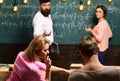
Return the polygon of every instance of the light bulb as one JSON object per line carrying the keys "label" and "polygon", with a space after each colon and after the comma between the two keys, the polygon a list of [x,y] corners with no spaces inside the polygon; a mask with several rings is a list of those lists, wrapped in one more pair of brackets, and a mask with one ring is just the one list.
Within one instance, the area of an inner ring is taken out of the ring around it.
{"label": "light bulb", "polygon": [[16,5],[13,6],[13,11],[16,12],[18,11],[18,6]]}
{"label": "light bulb", "polygon": [[66,2],[68,0],[61,0],[62,2]]}
{"label": "light bulb", "polygon": [[4,3],[4,0],[0,0],[0,4]]}
{"label": "light bulb", "polygon": [[23,3],[26,4],[28,3],[28,0],[23,0]]}
{"label": "light bulb", "polygon": [[91,0],[87,0],[87,6],[90,6],[91,4]]}
{"label": "light bulb", "polygon": [[108,2],[112,2],[112,0],[108,0]]}
{"label": "light bulb", "polygon": [[84,10],[84,5],[82,4],[80,4],[78,8],[80,11]]}
{"label": "light bulb", "polygon": [[82,0],[80,0],[80,5],[78,6],[78,10],[83,11],[84,10],[84,6]]}

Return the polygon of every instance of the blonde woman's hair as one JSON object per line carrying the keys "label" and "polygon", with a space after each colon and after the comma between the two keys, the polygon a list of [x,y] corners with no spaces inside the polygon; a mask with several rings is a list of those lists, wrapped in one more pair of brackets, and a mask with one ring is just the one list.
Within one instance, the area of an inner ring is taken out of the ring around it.
{"label": "blonde woman's hair", "polygon": [[33,39],[25,50],[25,53],[27,57],[30,61],[34,61],[39,60],[39,57],[40,51],[41,53],[44,47],[46,43],[47,45],[47,43],[50,44],[50,41],[43,37],[39,36],[38,36]]}

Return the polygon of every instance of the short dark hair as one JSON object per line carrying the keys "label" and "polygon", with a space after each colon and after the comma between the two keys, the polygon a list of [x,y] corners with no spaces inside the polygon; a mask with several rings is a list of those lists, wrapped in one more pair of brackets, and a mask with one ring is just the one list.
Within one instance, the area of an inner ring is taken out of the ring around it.
{"label": "short dark hair", "polygon": [[97,43],[97,42],[94,37],[89,36],[85,36],[86,37],[82,37],[80,40],[80,42],[78,46],[78,50],[81,51],[82,54],[87,57],[91,57],[93,54],[97,54],[99,50]]}
{"label": "short dark hair", "polygon": [[103,10],[104,16],[105,18],[107,15],[107,8],[103,5],[99,5],[95,8],[98,9],[96,8],[101,8]]}
{"label": "short dark hair", "polygon": [[39,3],[45,3],[50,2],[50,0],[39,0]]}

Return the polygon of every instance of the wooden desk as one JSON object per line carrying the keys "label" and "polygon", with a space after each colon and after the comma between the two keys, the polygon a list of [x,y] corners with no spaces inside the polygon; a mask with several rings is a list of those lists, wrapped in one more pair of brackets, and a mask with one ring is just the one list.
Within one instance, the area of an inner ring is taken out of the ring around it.
{"label": "wooden desk", "polygon": [[[70,68],[72,69],[76,69],[76,70],[81,68],[82,66],[83,68],[83,64],[78,63],[74,63],[72,64],[71,64]],[[120,72],[120,66],[115,66],[116,67]]]}
{"label": "wooden desk", "polygon": [[9,70],[10,67],[13,67],[13,64],[0,64],[0,81],[6,81],[9,76],[10,76],[11,72]]}
{"label": "wooden desk", "polygon": [[70,65],[70,69],[76,69],[76,70],[81,68],[82,66],[83,68],[83,64],[77,63],[73,63]]}

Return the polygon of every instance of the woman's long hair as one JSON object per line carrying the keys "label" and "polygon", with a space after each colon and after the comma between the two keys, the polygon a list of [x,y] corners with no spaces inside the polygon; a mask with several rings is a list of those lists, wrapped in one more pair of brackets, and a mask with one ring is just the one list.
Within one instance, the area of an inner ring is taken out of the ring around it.
{"label": "woman's long hair", "polygon": [[27,57],[30,61],[34,61],[39,60],[39,55],[42,51],[43,47],[44,49],[45,44],[48,44],[46,43],[50,44],[49,40],[46,39],[46,38],[39,36],[37,37],[36,37],[33,39],[25,50],[25,53]]}

